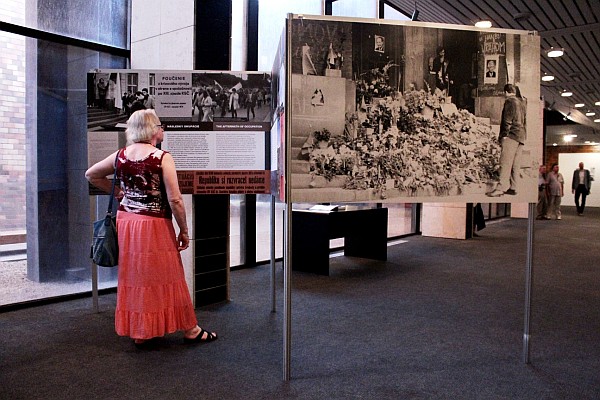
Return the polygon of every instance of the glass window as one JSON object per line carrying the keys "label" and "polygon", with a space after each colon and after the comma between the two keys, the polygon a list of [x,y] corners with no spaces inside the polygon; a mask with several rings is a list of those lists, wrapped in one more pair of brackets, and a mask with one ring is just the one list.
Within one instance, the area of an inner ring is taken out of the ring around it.
{"label": "glass window", "polygon": [[138,74],[127,74],[127,84],[128,92],[133,94],[137,92],[138,90]]}
{"label": "glass window", "polygon": [[232,13],[231,20],[232,24],[231,31],[231,70],[236,71],[242,71],[246,70],[247,50],[246,52],[247,30],[247,0],[232,0]]}
{"label": "glass window", "polygon": [[395,9],[386,4],[384,6],[384,19],[391,20],[399,20],[404,21],[411,20],[411,18],[399,12]]}
{"label": "glass window", "polygon": [[385,203],[384,207],[388,208],[388,236],[389,238],[415,233],[412,229],[412,217],[413,207],[412,203]]}
{"label": "glass window", "polygon": [[[271,195],[257,195],[256,216],[257,220],[256,233],[256,254],[257,262],[262,262],[270,260],[271,256]],[[275,202],[275,257],[279,258],[283,257],[283,225],[284,217],[283,215],[285,207],[285,203]]]}
{"label": "glass window", "polygon": [[233,267],[241,265],[245,263],[245,260],[242,253],[243,250],[242,245],[242,213],[245,209],[244,200],[244,195],[236,195],[232,194],[230,197],[230,242],[229,246],[230,266]]}
{"label": "glass window", "polygon": [[156,84],[155,73],[149,73],[148,77],[149,81],[148,84],[149,94],[154,96],[156,91]]}
{"label": "glass window", "polygon": [[[88,106],[87,72],[97,68],[127,68],[128,59],[64,44],[34,39],[0,31],[0,75],[3,79],[3,89],[0,95],[0,183],[4,191],[0,199],[0,283],[0,305],[19,303],[91,290],[91,280],[88,232],[83,229],[94,218],[105,213],[107,199],[99,199],[94,209],[95,200],[88,201],[88,185],[82,174],[87,167],[86,113],[93,112]],[[115,46],[127,43],[129,39],[116,40],[116,35],[123,35],[128,24],[128,1],[113,1],[100,3],[66,2],[62,8],[51,1],[40,1],[32,14],[25,6],[36,2],[5,0],[0,6],[0,20],[11,23],[56,33],[70,32],[71,36],[90,39]],[[100,288],[114,286],[116,282],[116,269],[100,268]],[[115,111],[110,109],[98,114],[98,124],[110,117]],[[32,24],[25,16],[36,14],[39,23]],[[123,8],[120,13],[113,8],[120,4]],[[58,239],[57,232],[67,232]],[[75,24],[72,19],[77,19],[81,24]],[[86,38],[85,29],[90,31]]]}
{"label": "glass window", "polygon": [[130,0],[105,0],[96,2],[65,0],[39,0],[35,1],[15,0],[3,0],[0,6],[0,21],[88,41],[123,48],[129,48],[129,28]]}
{"label": "glass window", "polygon": [[378,0],[372,0],[368,1],[362,0],[337,0],[332,3],[332,15],[336,16],[345,17],[378,18]]}
{"label": "glass window", "polygon": [[284,26],[284,23],[288,13],[299,14],[321,15],[323,12],[321,0],[305,0],[301,1],[293,0],[259,0],[258,59],[258,71],[271,71],[273,66],[273,62]]}

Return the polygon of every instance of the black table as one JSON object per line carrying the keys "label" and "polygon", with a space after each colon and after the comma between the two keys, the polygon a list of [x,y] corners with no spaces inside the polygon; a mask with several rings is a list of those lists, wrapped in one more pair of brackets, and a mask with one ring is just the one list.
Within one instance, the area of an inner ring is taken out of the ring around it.
{"label": "black table", "polygon": [[307,210],[293,210],[292,215],[292,269],[324,275],[329,275],[329,240],[343,237],[345,241],[344,248],[344,255],[385,261],[387,257],[387,238],[388,212],[387,208],[377,208],[346,211],[318,212]]}

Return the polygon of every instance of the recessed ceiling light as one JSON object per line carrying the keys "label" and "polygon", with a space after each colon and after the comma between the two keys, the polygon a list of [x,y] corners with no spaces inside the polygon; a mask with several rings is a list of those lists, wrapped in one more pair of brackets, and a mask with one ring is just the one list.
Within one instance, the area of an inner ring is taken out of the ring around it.
{"label": "recessed ceiling light", "polygon": [[595,112],[588,111],[585,115],[588,116],[594,116],[595,114]]}
{"label": "recessed ceiling light", "polygon": [[544,74],[541,79],[543,81],[551,81],[555,79],[556,78],[552,75]]}
{"label": "recessed ceiling light", "polygon": [[557,146],[557,143],[553,143],[553,146]]}
{"label": "recessed ceiling light", "polygon": [[594,122],[599,123],[600,121],[600,119],[594,119]]}
{"label": "recessed ceiling light", "polygon": [[475,23],[475,26],[479,28],[483,28],[485,29],[493,27],[491,21],[483,20],[482,20]]}
{"label": "recessed ceiling light", "polygon": [[600,106],[600,101],[598,101],[596,102],[595,103],[596,106]]}
{"label": "recessed ceiling light", "polygon": [[564,97],[569,97],[573,95],[574,94],[570,91],[564,90],[565,91],[561,92],[561,96]]}
{"label": "recessed ceiling light", "polygon": [[583,103],[578,103],[573,106],[576,108],[581,108],[585,106],[585,104]]}
{"label": "recessed ceiling light", "polygon": [[563,137],[563,141],[566,142],[571,142],[573,139],[573,137],[569,135],[566,135]]}
{"label": "recessed ceiling light", "polygon": [[551,58],[560,57],[564,54],[564,49],[562,48],[557,48],[551,47],[547,52],[547,56]]}

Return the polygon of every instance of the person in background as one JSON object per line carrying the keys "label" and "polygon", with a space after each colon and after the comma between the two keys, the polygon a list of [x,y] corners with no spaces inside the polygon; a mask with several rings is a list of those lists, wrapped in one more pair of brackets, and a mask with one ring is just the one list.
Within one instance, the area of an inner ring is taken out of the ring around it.
{"label": "person in background", "polygon": [[559,167],[557,163],[553,164],[550,172],[547,177],[548,179],[548,193],[549,197],[548,214],[550,216],[554,216],[558,220],[562,220],[561,207],[561,200],[564,195],[564,179],[561,173],[559,173]]}
{"label": "person in background", "polygon": [[445,96],[449,96],[449,87],[452,82],[450,78],[449,67],[449,61],[447,57],[446,58],[445,48],[441,47],[437,47],[437,55],[433,61],[433,70],[436,75],[436,88],[443,92]]}
{"label": "person in background", "polygon": [[202,115],[202,122],[212,122],[213,118],[213,113],[212,109],[213,105],[213,100],[208,90],[204,90],[202,97],[201,95]]}
{"label": "person in background", "polygon": [[231,91],[228,104],[229,104],[229,109],[231,113],[231,117],[233,118],[237,118],[237,110],[239,107],[240,102],[239,101],[240,97],[235,88],[232,88]]}
{"label": "person in background", "polygon": [[246,102],[247,120],[251,119],[249,117],[249,116],[251,112],[253,116],[253,120],[256,116],[255,115],[256,95],[252,90],[250,90],[246,98]]}
{"label": "person in background", "polygon": [[107,99],[108,88],[108,84],[105,80],[104,78],[100,78],[97,84],[98,99],[99,101],[99,107],[105,110],[107,109],[106,99]]}
{"label": "person in background", "polygon": [[547,217],[548,209],[547,183],[546,166],[541,164],[539,168],[538,179],[538,191],[537,214],[536,219],[550,219]]}
{"label": "person in background", "polygon": [[476,203],[473,208],[473,237],[478,237],[479,235],[475,232],[478,232],[484,229],[485,229],[486,225],[485,221],[485,217],[481,203]]}
{"label": "person in background", "polygon": [[[173,157],[167,152],[154,147],[164,139],[164,129],[154,110],[138,110],[128,119],[126,131],[128,146],[113,153],[87,170],[85,176],[91,184],[107,192],[111,191],[111,181],[106,177],[114,171],[114,161],[118,154],[116,176],[121,183],[112,194],[121,200],[117,214],[117,225],[119,250],[117,300],[115,315],[115,328],[118,335],[131,337],[138,348],[146,347],[150,339],[180,330],[184,331],[184,343],[208,342],[217,339],[217,335],[199,327],[186,282],[180,252],[189,247],[189,236],[183,200],[179,187]],[[174,215],[180,232],[176,236],[172,220]]]}
{"label": "person in background", "polygon": [[[579,168],[574,171],[572,181],[572,192],[575,196],[575,202],[577,210],[578,215],[582,217],[584,210],[587,196],[590,192],[592,179],[589,170],[584,169],[584,162],[579,162]],[[580,196],[581,198],[581,204],[580,201]]]}
{"label": "person in background", "polygon": [[146,109],[144,103],[144,96],[142,92],[138,91],[134,94],[130,107],[130,113],[132,114],[136,111],[142,110]]}
{"label": "person in background", "polygon": [[133,100],[133,95],[129,92],[125,92],[122,96],[121,98],[122,102],[122,113],[127,115],[129,117],[131,114],[130,108]]}
{"label": "person in background", "polygon": [[143,102],[146,109],[154,109],[155,107],[155,100],[154,96],[150,95],[147,88],[142,88],[142,93],[144,97]]}

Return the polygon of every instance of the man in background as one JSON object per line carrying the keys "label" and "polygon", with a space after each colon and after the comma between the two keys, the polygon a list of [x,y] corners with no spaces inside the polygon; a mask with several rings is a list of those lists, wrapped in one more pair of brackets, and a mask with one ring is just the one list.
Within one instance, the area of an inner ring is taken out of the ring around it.
{"label": "man in background", "polygon": [[[582,217],[584,210],[587,196],[590,192],[592,178],[588,169],[584,169],[584,162],[579,162],[579,168],[574,171],[572,181],[572,192],[575,196],[575,202],[577,210],[578,215]],[[581,197],[581,203],[579,202]]]}
{"label": "man in background", "polygon": [[154,109],[155,107],[155,101],[154,96],[150,95],[148,89],[143,87],[142,91],[144,98],[143,102],[146,109]]}

